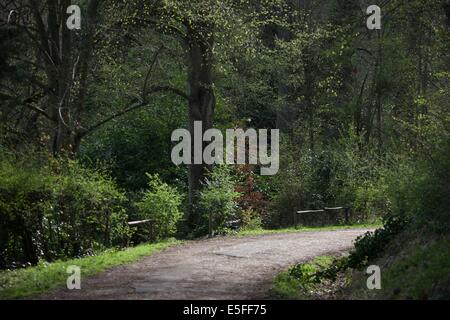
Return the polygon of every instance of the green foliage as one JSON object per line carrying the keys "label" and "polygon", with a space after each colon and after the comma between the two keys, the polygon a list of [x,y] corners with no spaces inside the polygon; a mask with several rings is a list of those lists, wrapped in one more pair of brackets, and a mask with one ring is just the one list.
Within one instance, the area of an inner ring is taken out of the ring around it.
{"label": "green foliage", "polygon": [[202,220],[197,232],[205,234],[208,230],[211,222],[211,229],[216,233],[224,233],[228,229],[227,222],[228,222],[237,218],[237,201],[240,194],[234,190],[236,183],[235,178],[232,174],[232,169],[226,165],[217,165],[211,171],[203,189],[199,195],[199,209],[201,213]]}
{"label": "green foliage", "polygon": [[295,265],[295,266],[290,268],[289,275],[295,278],[301,282],[305,284],[305,286],[315,283],[320,282],[320,278],[317,275],[318,271],[330,265],[333,260],[332,258],[327,256],[323,256],[315,259],[313,263],[307,263]]}
{"label": "green foliage", "polygon": [[283,299],[301,299],[304,297],[299,293],[302,291],[303,287],[298,280],[291,276],[290,276],[288,272],[284,272],[277,275],[274,280],[271,291],[274,298]]}
{"label": "green foliage", "polygon": [[[80,159],[84,164],[97,166],[97,162],[106,163],[111,167],[111,174],[121,187],[134,192],[146,188],[147,184],[146,172],[157,172],[164,181],[170,181],[184,180],[186,168],[172,164],[170,153],[172,145],[170,137],[173,131],[186,125],[186,106],[184,100],[169,92],[153,93],[147,105],[115,119],[99,128],[91,135],[85,138],[80,151]],[[105,35],[107,43],[102,47],[98,63],[100,79],[93,84],[94,98],[95,105],[106,105],[114,112],[119,111],[129,104],[129,96],[138,96],[142,94],[142,87],[145,77],[149,76],[148,86],[166,85],[170,83],[174,87],[183,87],[186,80],[183,71],[183,61],[175,61],[173,56],[179,49],[177,43],[169,37],[156,36],[154,32],[133,30],[129,31],[141,40],[137,43],[132,41],[126,36],[117,33]],[[148,76],[150,61],[158,51],[158,63],[151,68],[152,74]],[[110,16],[113,21],[107,22],[115,25],[118,11]],[[176,185],[186,188],[182,181]]]}
{"label": "green foliage", "polygon": [[442,239],[433,242],[423,247],[415,248],[402,259],[396,259],[383,273],[383,284],[382,291],[377,295],[389,299],[449,299],[450,295],[448,277],[450,273],[450,239]]}
{"label": "green foliage", "polygon": [[398,164],[396,168],[391,171],[388,176],[388,192],[390,200],[392,204],[392,212],[399,216],[406,217],[411,220],[417,226],[427,227],[428,229],[438,233],[445,234],[450,230],[450,190],[448,183],[450,176],[450,161],[448,156],[448,152],[450,145],[449,140],[445,143],[441,143],[437,145],[437,151],[427,155],[432,158],[420,159],[416,161],[410,161]]}
{"label": "green foliage", "polygon": [[150,181],[148,182],[149,190],[145,192],[141,201],[137,203],[139,217],[143,219],[148,219],[152,220],[151,225],[151,229],[153,234],[149,235],[151,240],[158,239],[162,239],[173,236],[176,232],[177,224],[184,214],[180,210],[182,198],[177,189],[161,181],[158,175],[154,175],[146,174]]}
{"label": "green foliage", "polygon": [[[386,192],[387,186],[382,174],[387,167],[387,161],[379,157],[372,145],[364,146],[363,141],[350,131],[347,135],[324,145],[322,150],[314,152],[310,150],[303,151],[298,148],[292,139],[284,139],[281,148],[281,166],[280,173],[271,180],[277,191],[273,197],[272,214],[272,220],[275,225],[285,225],[293,223],[293,213],[298,210],[321,209],[325,207],[342,206],[351,208],[351,223],[362,223],[373,222],[390,212],[390,204]],[[306,218],[298,222],[302,224],[321,223],[320,219],[316,217],[311,221]],[[333,221],[337,223],[341,221]]]}
{"label": "green foliage", "polygon": [[261,218],[254,210],[250,209],[245,209],[240,212],[239,217],[240,215],[240,222],[241,226],[240,230],[244,231],[255,230],[261,230],[263,226],[263,222]]}
{"label": "green foliage", "polygon": [[331,265],[333,261],[333,257],[329,256],[320,256],[309,262],[298,264],[292,267],[287,271],[278,274],[274,280],[271,291],[273,296],[280,299],[312,299],[312,293],[321,280],[318,276],[319,272]]}
{"label": "green foliage", "polygon": [[69,160],[21,155],[3,155],[0,160],[0,267],[13,266],[25,263],[36,263],[42,258],[49,260],[58,258],[85,255],[106,247],[126,245],[131,232],[126,224],[127,215],[123,208],[125,196],[105,173],[84,169],[76,162]]}
{"label": "green foliage", "polygon": [[294,220],[293,217],[295,212],[303,208],[307,208],[305,199],[307,195],[304,188],[303,183],[299,181],[300,179],[294,175],[289,175],[286,171],[286,176],[283,171],[276,179],[280,178],[280,184],[277,191],[273,197],[270,212],[269,220],[266,224],[273,228],[290,226],[294,224]]}
{"label": "green foliage", "polygon": [[[388,248],[401,246],[402,236],[409,233],[418,234],[417,240],[422,241],[433,235],[447,235],[449,228],[449,220],[448,210],[450,193],[446,186],[448,179],[448,158],[440,147],[427,158],[420,157],[414,161],[409,160],[397,161],[396,168],[391,167],[384,175],[382,179],[386,194],[383,195],[391,205],[390,214],[385,216],[382,228],[359,237],[355,240],[355,245],[348,256],[335,261],[330,267],[320,272],[316,276],[321,279],[335,279],[338,274],[350,268],[360,270],[372,263],[393,254]],[[405,291],[415,298],[420,298],[420,294],[429,295],[431,288],[426,288],[425,283],[429,284],[439,280],[434,276],[448,270],[445,254],[440,261],[439,254],[429,253],[433,258],[433,263],[439,271],[435,273],[428,269],[423,271],[426,275],[418,277],[414,273],[414,268],[425,269],[423,265],[417,266],[416,256],[425,254],[425,252],[417,252],[413,254],[407,252],[402,254],[407,258],[398,258],[394,265],[385,268],[391,276],[389,284],[389,288],[397,287],[395,291],[402,287],[401,282],[395,280],[394,275],[400,267],[405,274],[400,278],[411,276],[416,282],[410,282]]]}
{"label": "green foliage", "polygon": [[355,244],[349,255],[336,260],[326,268],[318,272],[314,275],[316,280],[319,282],[325,279],[335,280],[338,274],[350,268],[360,270],[376,259],[380,257],[385,253],[388,246],[394,242],[401,233],[407,227],[407,221],[398,217],[387,217],[384,222],[383,227],[375,230],[374,232],[368,232],[364,235],[360,236],[355,240]]}
{"label": "green foliage", "polygon": [[404,229],[415,230],[427,230],[428,233],[447,234],[450,229],[450,217],[449,213],[450,205],[450,190],[447,186],[448,182],[450,163],[447,153],[441,146],[448,145],[448,140],[444,140],[433,153],[429,154],[430,158],[421,156],[414,161],[410,160],[396,161],[396,167],[390,167],[382,180],[384,185],[384,196],[390,204],[390,214],[385,217],[383,228],[379,229],[374,232],[358,238],[355,243],[355,247],[349,256],[347,264],[349,268],[360,268],[382,256],[389,245],[394,242],[401,241],[399,237]]}
{"label": "green foliage", "polygon": [[356,269],[361,270],[370,263],[374,261],[385,254],[387,249],[405,229],[408,224],[405,220],[397,217],[389,217],[385,219],[383,227],[359,237],[356,239],[355,244],[349,255],[338,259],[327,258],[316,260],[312,263],[300,264],[294,266],[290,268],[287,274],[280,274],[275,281],[275,292],[278,292],[278,296],[295,299],[311,297],[311,292],[319,285],[331,281],[336,281],[338,274],[342,273],[350,269]]}
{"label": "green foliage", "polygon": [[384,222],[383,227],[372,232],[370,232],[363,236],[358,237],[355,242],[355,246],[352,250],[348,258],[348,267],[359,269],[367,265],[367,263],[374,260],[382,255],[389,244],[404,230],[407,225],[407,221],[403,218],[399,217],[388,217]]}
{"label": "green foliage", "polygon": [[[72,236],[79,240],[80,252],[85,252],[86,248],[96,248],[96,246],[113,246],[125,244],[130,232],[125,223],[127,220],[127,215],[123,207],[124,203],[126,199],[122,191],[120,191],[112,180],[103,173],[88,170],[81,167],[74,162],[68,162],[63,169],[63,176],[58,177],[52,193],[53,200],[56,201],[54,205],[50,204],[46,212],[48,216],[52,216],[55,211],[61,213],[57,219],[61,221],[72,221],[70,229],[63,233],[65,241],[70,240]],[[95,243],[90,239],[95,238]]]}
{"label": "green foliage", "polygon": [[386,195],[386,187],[383,179],[382,172],[388,165],[386,159],[389,155],[381,158],[375,145],[366,143],[351,130],[346,135],[333,144],[329,153],[330,175],[328,189],[326,190],[327,198],[334,203],[350,207],[352,211],[352,220],[356,222],[361,221],[370,221],[384,216],[390,212],[389,201]]}
{"label": "green foliage", "polygon": [[[244,185],[230,168],[216,167],[206,181],[203,191],[193,197],[193,228],[198,234],[227,232],[229,220],[241,220],[244,232],[262,232],[260,226],[277,228],[292,226],[296,210],[340,206],[351,207],[351,223],[364,223],[386,218],[385,228],[359,239],[351,256],[336,262],[334,273],[349,267],[360,267],[378,257],[397,237],[406,220],[410,230],[426,230],[439,236],[450,231],[449,87],[448,54],[449,50],[448,11],[442,9],[443,1],[397,0],[386,1],[382,11],[396,12],[383,22],[383,32],[364,32],[364,15],[357,0],[303,1],[166,0],[156,1],[131,0],[101,3],[91,45],[83,40],[90,39],[89,34],[73,34],[68,55],[62,53],[60,63],[50,63],[55,59],[42,59],[42,53],[55,54],[56,50],[33,40],[37,35],[32,28],[29,35],[13,22],[0,29],[0,158],[0,267],[21,265],[29,262],[88,254],[103,248],[128,243],[131,233],[126,223],[129,218],[156,219],[155,234],[150,236],[147,225],[137,227],[137,239],[160,238],[173,234],[180,217],[181,193],[187,192],[187,167],[173,165],[170,159],[171,133],[176,128],[187,127],[186,112],[197,117],[195,96],[214,96],[201,116],[208,115],[208,123],[221,130],[234,127],[277,128],[281,131],[280,170],[275,177],[261,177],[251,173]],[[33,150],[51,150],[60,156],[63,150],[73,150],[76,161],[36,158],[29,153],[6,156],[2,154],[28,148],[29,143]],[[49,36],[56,36],[55,46],[61,43],[63,33],[51,33],[51,21],[62,22],[60,9],[54,17],[46,6],[38,9],[29,22],[41,15]],[[147,184],[145,172],[157,173],[169,186],[152,175],[150,189],[141,199],[135,199]],[[321,225],[331,222],[313,215],[298,222],[303,225]],[[14,4],[6,4],[1,15],[6,17]],[[84,47],[90,59],[77,54]],[[126,190],[129,201],[115,183]],[[332,224],[342,224],[342,217],[338,217]],[[65,91],[67,79],[73,80]]]}
{"label": "green foliage", "polygon": [[[146,187],[147,183],[145,172],[158,172],[163,179],[168,180],[184,179],[186,170],[182,167],[177,167],[171,162],[170,153],[172,145],[170,138],[172,131],[182,126],[185,122],[177,109],[181,106],[175,104],[174,99],[155,100],[154,109],[158,109],[156,118],[154,114],[155,110],[143,110],[117,120],[114,126],[108,126],[100,130],[87,140],[82,149],[81,160],[84,164],[97,166],[97,162],[106,162],[111,169],[111,174],[120,186],[130,191],[137,191]],[[179,119],[170,123],[163,118]]]}

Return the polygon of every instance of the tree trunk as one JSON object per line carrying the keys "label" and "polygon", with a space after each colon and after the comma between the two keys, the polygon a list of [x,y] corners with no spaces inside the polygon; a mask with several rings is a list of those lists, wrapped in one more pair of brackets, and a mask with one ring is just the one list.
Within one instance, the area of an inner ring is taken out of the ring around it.
{"label": "tree trunk", "polygon": [[381,68],[382,68],[383,58],[382,38],[381,31],[377,30],[378,45],[377,62],[377,72],[376,70],[377,75],[376,90],[376,105],[377,129],[378,147],[380,155],[382,154],[383,144],[383,125],[382,121],[383,119],[382,115],[383,111],[382,100],[382,83],[383,79],[381,79],[382,75]]}
{"label": "tree trunk", "polygon": [[313,89],[314,78],[311,58],[313,57],[306,50],[306,55],[308,62],[304,65],[305,81],[305,99],[306,109],[308,120],[308,125],[309,147],[312,152],[314,152],[315,146],[315,136],[314,113],[313,98],[314,94]]}
{"label": "tree trunk", "polygon": [[[194,162],[194,121],[201,121],[202,125],[201,135],[213,126],[213,120],[215,104],[216,100],[214,95],[212,69],[213,63],[213,55],[212,50],[214,43],[212,36],[204,36],[189,28],[188,35],[188,77],[189,95],[190,99],[188,116],[189,124],[189,130],[192,138],[191,151],[191,163],[188,167],[189,173],[189,201],[190,209],[189,222],[192,227],[199,222],[194,207],[198,194],[202,187],[206,172],[209,166],[203,163],[199,164]],[[202,137],[195,137],[198,139]]]}
{"label": "tree trunk", "polygon": [[100,0],[89,0],[83,26],[81,39],[79,44],[73,43],[72,38],[73,31],[69,30],[66,25],[67,13],[67,7],[71,4],[71,0],[47,0],[46,5],[47,12],[44,11],[37,0],[29,0],[34,17],[37,35],[39,40],[37,49],[38,61],[42,58],[46,74],[49,91],[46,110],[52,123],[49,132],[51,139],[48,147],[49,151],[55,155],[66,153],[73,157],[78,151],[81,138],[81,117],[85,108],[87,90],[88,84],[89,64],[91,60],[93,49],[93,38],[95,30],[96,18]]}

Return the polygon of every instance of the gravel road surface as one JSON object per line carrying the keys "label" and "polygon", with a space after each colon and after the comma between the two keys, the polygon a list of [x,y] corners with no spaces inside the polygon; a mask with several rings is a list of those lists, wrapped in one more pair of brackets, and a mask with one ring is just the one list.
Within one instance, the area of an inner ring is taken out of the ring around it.
{"label": "gravel road surface", "polygon": [[174,246],[128,265],[118,266],[90,278],[82,279],[80,290],[59,289],[41,297],[45,299],[263,299],[268,297],[272,281],[276,274],[291,265],[322,255],[343,252],[350,249],[354,238],[370,230],[366,229],[346,229],[333,231],[312,231],[293,233],[274,234],[244,237],[222,237],[206,240],[190,241]]}

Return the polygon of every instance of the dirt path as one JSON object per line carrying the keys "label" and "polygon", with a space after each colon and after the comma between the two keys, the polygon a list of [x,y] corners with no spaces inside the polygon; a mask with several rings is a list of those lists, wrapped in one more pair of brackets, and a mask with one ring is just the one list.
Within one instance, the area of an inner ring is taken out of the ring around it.
{"label": "dirt path", "polygon": [[227,237],[201,241],[193,241],[172,247],[129,265],[119,266],[88,279],[82,279],[82,290],[59,289],[45,296],[44,299],[263,299],[267,297],[273,277],[281,270],[295,263],[308,260],[316,256],[348,250],[356,237],[368,230],[365,229],[349,229],[334,231],[321,231],[277,234],[235,238]]}

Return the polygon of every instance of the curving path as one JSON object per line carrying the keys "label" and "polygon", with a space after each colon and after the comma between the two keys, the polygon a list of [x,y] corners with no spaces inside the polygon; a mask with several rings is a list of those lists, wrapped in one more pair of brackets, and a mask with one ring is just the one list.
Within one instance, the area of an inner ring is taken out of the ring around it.
{"label": "curving path", "polygon": [[161,251],[132,264],[115,267],[94,277],[82,280],[82,290],[59,289],[40,298],[51,299],[262,299],[267,298],[273,277],[279,272],[290,265],[321,255],[342,252],[350,249],[354,238],[370,230],[366,229],[346,229],[333,231],[316,231],[265,235],[246,237],[224,237],[198,241],[191,241]]}

